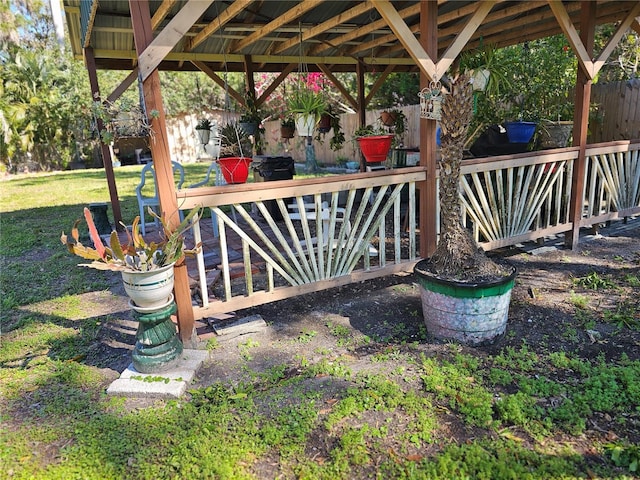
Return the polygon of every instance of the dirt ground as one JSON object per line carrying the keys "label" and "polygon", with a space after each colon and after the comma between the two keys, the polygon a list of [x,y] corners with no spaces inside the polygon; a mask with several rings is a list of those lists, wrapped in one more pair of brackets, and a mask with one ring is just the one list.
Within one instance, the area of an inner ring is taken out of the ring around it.
{"label": "dirt ground", "polygon": [[[194,388],[206,386],[219,381],[235,384],[266,374],[274,367],[286,365],[288,375],[295,376],[301,365],[325,361],[338,363],[355,374],[359,372],[402,371],[415,382],[416,359],[421,355],[443,357],[452,353],[452,344],[432,338],[424,328],[419,292],[411,272],[333,289],[236,312],[238,318],[257,316],[266,323],[243,335],[224,335],[216,337],[210,360],[198,373]],[[561,237],[542,246],[532,244],[505,249],[491,254],[504,258],[518,268],[518,275],[512,297],[506,333],[490,345],[475,347],[457,346],[456,351],[484,357],[495,354],[509,346],[519,348],[525,343],[530,350],[538,353],[567,352],[590,360],[602,355],[608,359],[619,359],[623,351],[631,360],[640,359],[640,287],[627,279],[634,276],[640,279],[640,218],[625,223],[619,222],[600,230],[599,234],[585,234],[575,251],[564,249]],[[629,423],[625,431],[610,417],[604,415],[583,439],[585,454],[594,438],[612,434],[636,443],[640,440],[640,427]],[[112,346],[96,352],[95,364],[114,369],[114,376],[127,365],[130,346],[120,343],[120,348],[114,349],[116,330],[104,328],[106,343]],[[346,387],[333,379],[320,376],[306,380],[305,388],[318,389],[327,403]],[[439,433],[462,443],[475,435],[452,417],[447,432]],[[588,299],[588,304],[582,308],[576,306],[576,295]],[[319,439],[318,452],[326,452],[329,447]],[[383,366],[374,358],[388,352]],[[132,406],[144,406],[145,400],[132,400]],[[598,281],[625,287],[608,287]],[[614,311],[620,311],[622,315],[612,316]]]}

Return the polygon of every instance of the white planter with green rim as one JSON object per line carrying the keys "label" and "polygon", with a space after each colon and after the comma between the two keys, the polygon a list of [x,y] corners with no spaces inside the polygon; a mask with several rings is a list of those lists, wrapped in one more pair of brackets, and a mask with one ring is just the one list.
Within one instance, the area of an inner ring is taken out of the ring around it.
{"label": "white planter with green rim", "polygon": [[422,260],[413,268],[420,288],[424,320],[429,333],[438,339],[455,340],[471,346],[490,342],[505,332],[512,289],[515,282],[516,270],[513,266],[510,274],[496,281],[483,283],[464,283],[441,279],[429,272],[425,264],[426,260]]}
{"label": "white planter with green rim", "polygon": [[136,271],[121,271],[125,291],[135,306],[140,307],[148,311],[166,306],[172,293],[174,282],[174,265],[173,263],[160,268],[146,272]]}

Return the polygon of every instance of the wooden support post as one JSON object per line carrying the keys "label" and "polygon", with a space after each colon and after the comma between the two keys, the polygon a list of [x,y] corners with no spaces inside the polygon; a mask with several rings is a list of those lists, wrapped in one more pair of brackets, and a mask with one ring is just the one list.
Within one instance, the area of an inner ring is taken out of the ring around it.
{"label": "wooden support post", "polygon": [[[426,258],[434,253],[437,245],[437,211],[438,199],[436,177],[437,160],[436,155],[436,120],[420,119],[420,165],[427,167],[426,180],[418,185],[419,191],[419,221],[420,241],[419,250],[422,257]],[[437,15],[438,6],[435,0],[421,2],[420,19],[420,43],[430,58],[436,59],[438,50]],[[427,87],[430,80],[421,69],[420,80],[421,88]]]}
{"label": "wooden support post", "polygon": [[[162,100],[159,74],[156,67],[143,82],[143,93],[147,113],[154,111],[158,114],[150,118],[153,137],[150,144],[156,176],[157,187],[162,215],[165,215],[171,227],[177,227],[180,222],[167,135],[165,117]],[[178,310],[178,327],[180,336],[184,346],[190,346],[195,340],[194,318],[186,264],[182,258],[175,266],[175,277],[174,294]],[[148,0],[129,0],[133,31],[137,55],[139,57],[145,49],[154,40]]]}
{"label": "wooden support post", "polygon": [[[366,118],[365,87],[365,81],[364,77],[365,71],[364,66],[359,62],[356,67],[357,93],[357,99],[358,127],[362,127],[366,125]],[[366,163],[363,155],[360,153],[360,171],[366,171]]]}
{"label": "wooden support post", "polygon": [[[585,184],[587,135],[592,81],[582,68],[578,68],[576,83],[573,140],[573,145],[579,147],[578,157],[574,162],[569,213],[573,228],[565,234],[565,245],[574,250],[578,246],[584,199],[583,193]],[[589,56],[593,56],[596,11],[597,3],[589,1],[581,1],[580,38]]]}
{"label": "wooden support post", "polygon": [[[101,151],[109,192],[116,229],[121,230],[122,215],[118,195],[113,168],[111,153],[108,145],[100,141]],[[101,102],[100,90],[97,76],[95,60],[92,46],[83,49],[84,54],[85,64],[88,72],[91,90],[92,101]],[[97,127],[99,132],[104,131],[104,124],[101,118],[97,118]]]}

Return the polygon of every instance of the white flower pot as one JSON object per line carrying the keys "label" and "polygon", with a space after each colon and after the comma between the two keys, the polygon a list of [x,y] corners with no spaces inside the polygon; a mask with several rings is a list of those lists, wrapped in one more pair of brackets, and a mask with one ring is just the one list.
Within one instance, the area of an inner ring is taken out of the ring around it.
{"label": "white flower pot", "polygon": [[174,263],[161,268],[147,272],[127,271],[122,271],[123,284],[126,292],[134,304],[136,306],[147,310],[155,308],[159,308],[166,305],[171,295],[174,284]]}
{"label": "white flower pot", "polygon": [[306,137],[312,136],[315,128],[315,117],[311,115],[301,115],[296,117],[295,121],[296,123],[296,130],[299,136]]}

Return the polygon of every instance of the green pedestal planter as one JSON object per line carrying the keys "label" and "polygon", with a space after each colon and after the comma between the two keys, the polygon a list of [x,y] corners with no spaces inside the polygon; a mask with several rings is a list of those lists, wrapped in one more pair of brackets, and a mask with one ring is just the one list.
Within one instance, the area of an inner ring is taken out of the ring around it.
{"label": "green pedestal planter", "polygon": [[516,271],[515,267],[511,267],[511,273],[498,281],[487,283],[476,283],[472,284],[443,280],[429,272],[424,259],[415,266],[414,271],[420,288],[424,319],[428,332],[439,339],[455,340],[465,344],[476,345],[490,342],[505,332],[511,293],[515,281]]}
{"label": "green pedestal planter", "polygon": [[178,336],[176,327],[170,318],[177,310],[176,302],[171,302],[168,306],[151,313],[134,312],[134,316],[139,323],[136,335],[136,341],[133,353],[133,366],[139,373],[155,373],[170,369],[177,363],[182,352],[183,346]]}

